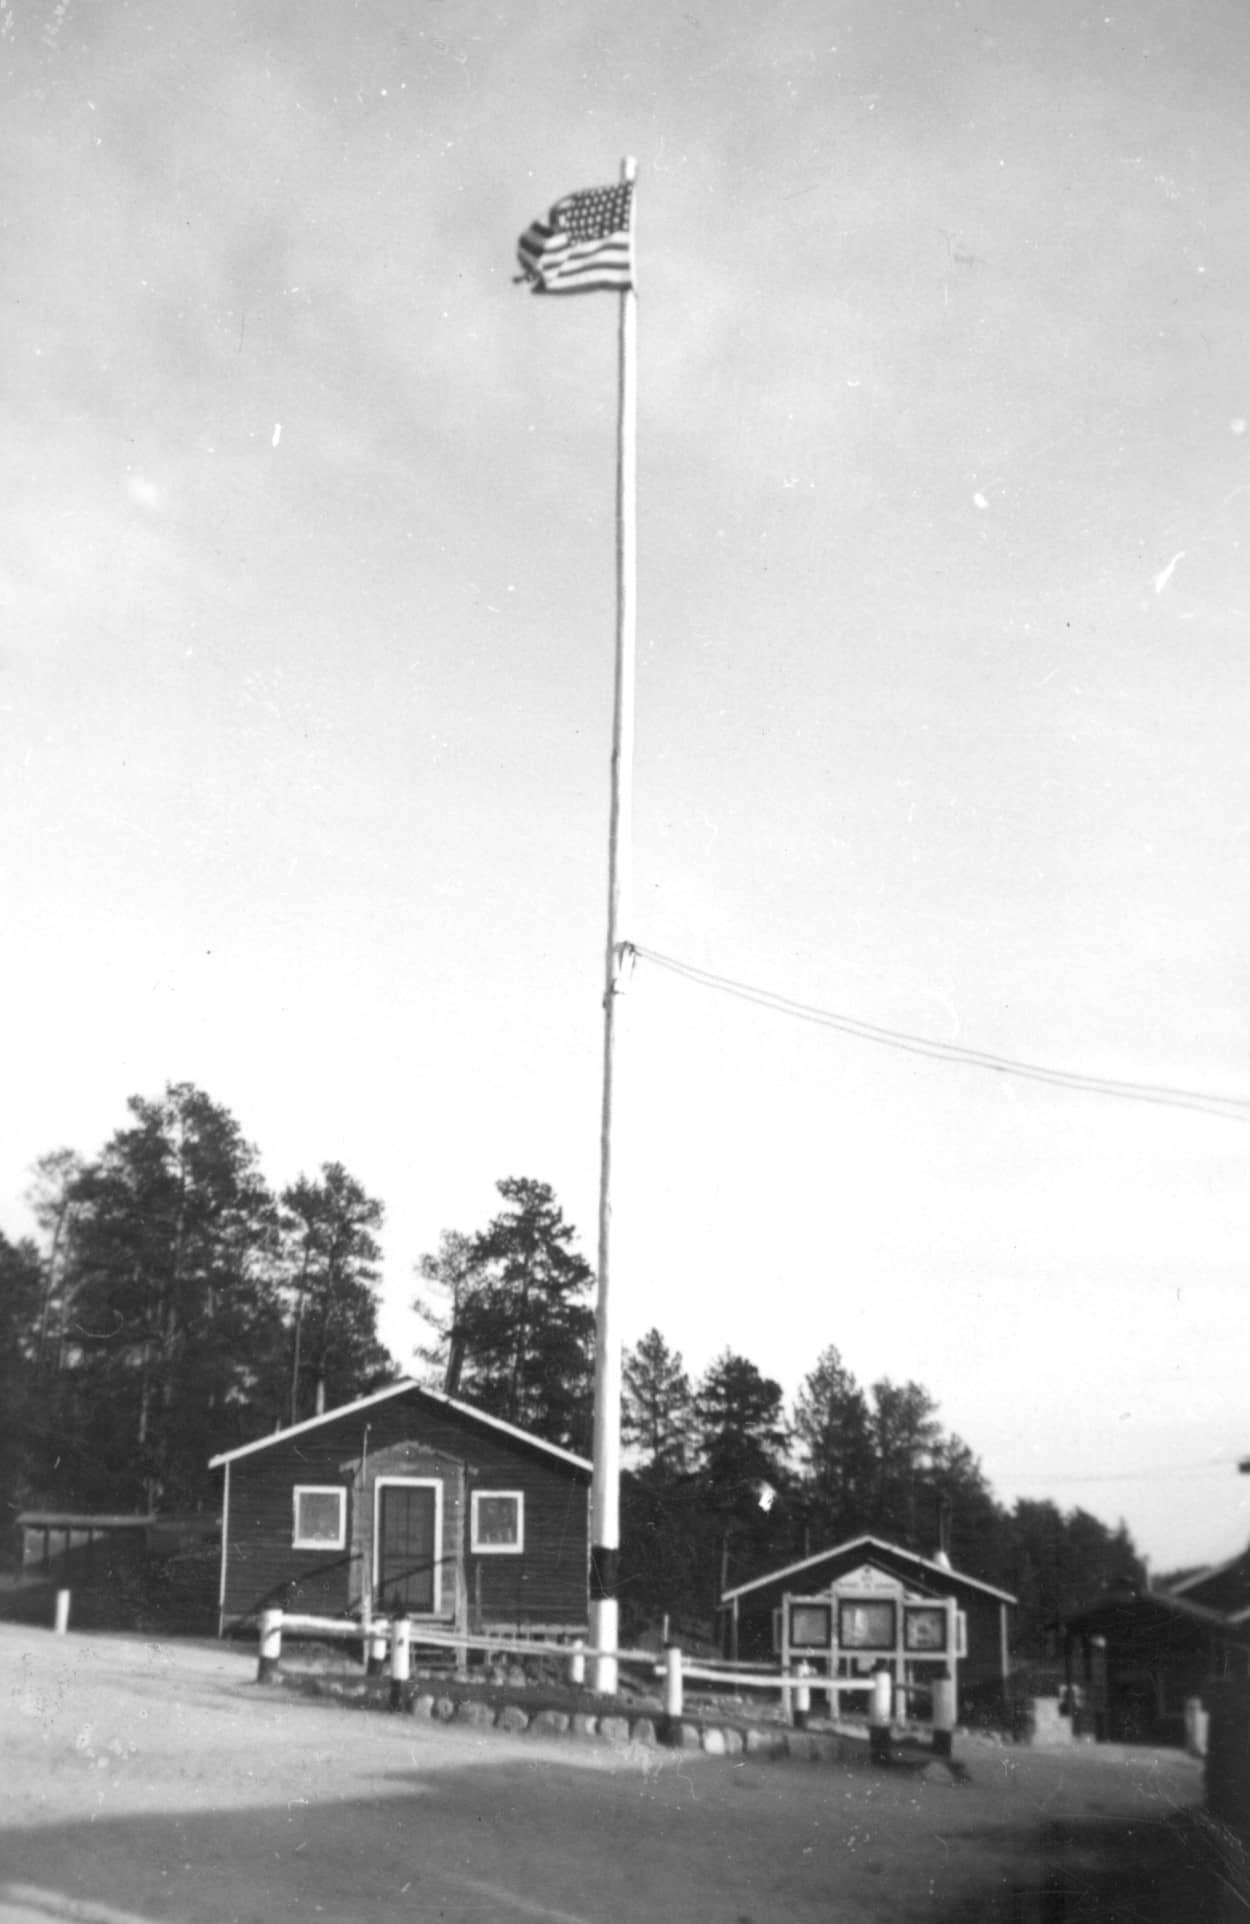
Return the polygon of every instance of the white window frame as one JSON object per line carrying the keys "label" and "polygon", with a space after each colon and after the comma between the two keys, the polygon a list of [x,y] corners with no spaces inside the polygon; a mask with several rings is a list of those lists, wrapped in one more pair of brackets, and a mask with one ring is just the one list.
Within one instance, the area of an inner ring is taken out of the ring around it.
{"label": "white window frame", "polygon": [[[334,1551],[346,1547],[347,1501],[346,1486],[338,1485],[331,1486],[296,1484],[293,1489],[293,1528],[292,1547],[297,1550]],[[338,1500],[338,1528],[334,1540],[325,1537],[303,1537],[300,1533],[300,1499],[305,1496],[335,1496]]]}
{"label": "white window frame", "polygon": [[[470,1501],[470,1551],[476,1555],[520,1555],[524,1553],[525,1526],[525,1493],[516,1489],[482,1489],[472,1491]],[[492,1500],[511,1499],[516,1504],[517,1537],[514,1543],[485,1543],[480,1540],[478,1524],[479,1504],[482,1499]]]}
{"label": "white window frame", "polygon": [[430,1611],[420,1613],[424,1619],[442,1615],[442,1600],[444,1485],[441,1478],[395,1475],[386,1475],[375,1478],[373,1506],[372,1583],[373,1596],[377,1595],[379,1587],[381,1555],[380,1526],[383,1488],[397,1487],[426,1488],[433,1490],[435,1499],[433,1561],[433,1597]]}

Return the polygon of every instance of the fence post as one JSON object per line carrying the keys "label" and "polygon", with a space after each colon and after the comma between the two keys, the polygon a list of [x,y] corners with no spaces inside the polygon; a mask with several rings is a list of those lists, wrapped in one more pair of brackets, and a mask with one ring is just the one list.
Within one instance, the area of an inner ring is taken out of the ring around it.
{"label": "fence post", "polygon": [[939,1757],[950,1757],[952,1753],[952,1742],[956,1713],[956,1686],[949,1667],[944,1664],[934,1677],[932,1687],[933,1751]]}
{"label": "fence post", "polygon": [[676,1728],[683,1712],[684,1697],[683,1688],[683,1663],[682,1652],[678,1644],[672,1643],[666,1646],[665,1659],[662,1734],[665,1741],[674,1741]]}
{"label": "fence post", "polygon": [[579,1637],[573,1641],[569,1661],[569,1681],[573,1686],[580,1687],[584,1685],[585,1677],[585,1640]]}
{"label": "fence post", "polygon": [[794,1674],[798,1681],[792,1690],[792,1722],[795,1729],[806,1730],[809,1719],[811,1695],[810,1686],[806,1680],[812,1675],[811,1666],[804,1660],[800,1660],[795,1667]]}
{"label": "fence post", "polygon": [[890,1747],[894,1681],[891,1667],[888,1662],[880,1659],[873,1673],[869,1728],[870,1756],[874,1762],[886,1763],[890,1762]]}
{"label": "fence post", "polygon": [[385,1619],[375,1619],[369,1626],[367,1645],[366,1674],[371,1677],[381,1675],[385,1668],[388,1644],[387,1625]]}
{"label": "fence post", "polygon": [[411,1674],[411,1621],[406,1617],[399,1617],[393,1622],[390,1658],[390,1691],[389,1706],[392,1711],[402,1710]]}
{"label": "fence post", "polygon": [[280,1666],[283,1612],[280,1608],[270,1608],[261,1612],[260,1623],[259,1656],[257,1683],[265,1683],[275,1680]]}
{"label": "fence post", "polygon": [[70,1609],[71,1594],[68,1589],[57,1590],[55,1607],[54,1632],[58,1635],[65,1635],[68,1629]]}

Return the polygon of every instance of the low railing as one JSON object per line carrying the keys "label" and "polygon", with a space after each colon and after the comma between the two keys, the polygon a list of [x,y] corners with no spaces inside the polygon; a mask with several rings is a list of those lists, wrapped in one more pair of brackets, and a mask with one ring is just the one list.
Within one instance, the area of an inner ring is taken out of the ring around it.
{"label": "low railing", "polygon": [[[286,1612],[275,1608],[261,1612],[258,1682],[271,1681],[279,1672],[283,1634],[365,1640],[368,1671],[379,1676],[389,1663],[391,1707],[400,1706],[411,1680],[413,1646],[454,1651],[459,1672],[466,1671],[469,1651],[547,1658],[566,1665],[569,1684],[584,1688],[587,1658],[612,1657],[619,1663],[640,1667],[662,1683],[664,1720],[669,1729],[683,1716],[687,1686],[709,1684],[778,1694],[783,1715],[800,1729],[808,1722],[813,1688],[839,1700],[842,1692],[869,1693],[869,1733],[874,1755],[887,1756],[897,1693],[914,1687],[897,1684],[887,1666],[857,1681],[818,1675],[804,1662],[789,1671],[687,1659],[679,1645],[669,1643],[662,1655],[646,1650],[600,1651],[579,1638],[567,1643],[510,1635],[506,1636],[429,1628],[404,1617],[374,1619],[365,1625],[349,1620]],[[934,1677],[924,1688],[931,1698],[934,1747],[938,1754],[949,1755],[955,1710],[955,1686],[949,1677]]]}

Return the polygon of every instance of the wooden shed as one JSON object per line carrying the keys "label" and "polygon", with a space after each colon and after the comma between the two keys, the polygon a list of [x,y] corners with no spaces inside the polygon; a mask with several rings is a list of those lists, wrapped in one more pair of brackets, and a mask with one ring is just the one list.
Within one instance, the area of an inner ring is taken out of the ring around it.
{"label": "wooden shed", "polygon": [[402,1609],[415,1619],[467,1629],[585,1633],[588,1616],[590,1462],[440,1392],[404,1381],[213,1458],[211,1467],[224,1470],[218,1628],[222,1633],[272,1605],[307,1614],[352,1617]]}
{"label": "wooden shed", "polygon": [[905,1671],[933,1666],[943,1633],[933,1606],[946,1605],[955,1635],[941,1650],[957,1671],[961,1693],[1001,1689],[1008,1675],[1010,1616],[1016,1600],[1011,1594],[951,1568],[948,1564],[865,1534],[726,1590],[721,1602],[723,1650],[728,1659],[774,1661],[798,1649],[794,1635],[796,1609],[813,1634],[825,1627],[806,1652],[844,1679],[867,1678],[879,1663],[888,1662],[903,1683]]}
{"label": "wooden shed", "polygon": [[1186,1738],[1186,1705],[1206,1695],[1212,1682],[1250,1677],[1250,1609],[1236,1607],[1244,1595],[1235,1561],[1170,1590],[1139,1591],[1124,1583],[1066,1621],[1064,1641],[1069,1683],[1077,1686],[1097,1736],[1114,1741],[1182,1744]]}

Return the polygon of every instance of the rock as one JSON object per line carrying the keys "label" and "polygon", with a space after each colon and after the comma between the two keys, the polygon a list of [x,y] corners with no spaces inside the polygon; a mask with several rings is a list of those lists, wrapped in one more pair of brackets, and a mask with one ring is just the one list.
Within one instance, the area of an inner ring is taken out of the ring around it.
{"label": "rock", "polygon": [[737,1729],[726,1727],[722,1732],[724,1743],[724,1754],[729,1755],[741,1755],[744,1749],[744,1743],[743,1734]]}
{"label": "rock", "polygon": [[501,1709],[496,1719],[496,1729],[515,1734],[523,1732],[528,1728],[530,1721],[529,1714],[518,1705],[508,1705]]}
{"label": "rock", "polygon": [[640,1717],[635,1719],[630,1729],[631,1740],[637,1744],[653,1748],[658,1742],[658,1731],[655,1723],[650,1717]]}
{"label": "rock", "polygon": [[706,1754],[719,1756],[726,1754],[725,1731],[717,1726],[708,1726],[702,1732],[702,1747]]}
{"label": "rock", "polygon": [[468,1698],[460,1703],[456,1714],[457,1721],[479,1728],[489,1727],[494,1723],[495,1715],[493,1707],[488,1703]]}
{"label": "rock", "polygon": [[629,1741],[630,1732],[629,1719],[623,1716],[607,1715],[599,1718],[599,1734],[602,1739],[610,1743],[623,1744]]}
{"label": "rock", "polygon": [[427,1692],[423,1692],[414,1696],[409,1705],[410,1714],[428,1720],[433,1714],[435,1703],[433,1695]]}
{"label": "rock", "polygon": [[702,1735],[699,1725],[683,1719],[676,1722],[673,1728],[673,1746],[688,1751],[702,1749]]}
{"label": "rock", "polygon": [[570,1713],[554,1708],[545,1708],[536,1713],[530,1723],[530,1733],[537,1735],[564,1735],[570,1730]]}
{"label": "rock", "polygon": [[581,1711],[577,1711],[572,1714],[570,1728],[573,1736],[584,1739],[596,1736],[598,1726],[598,1716],[592,1713]]}
{"label": "rock", "polygon": [[767,1729],[752,1727],[745,1732],[745,1752],[750,1755],[766,1757],[773,1757],[784,1755],[786,1750],[785,1732],[779,1729]]}
{"label": "rock", "polygon": [[443,1695],[435,1701],[433,1707],[433,1716],[440,1721],[450,1721],[456,1716],[457,1706],[455,1700]]}

